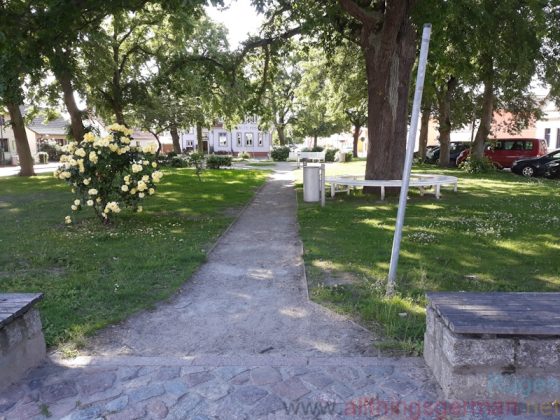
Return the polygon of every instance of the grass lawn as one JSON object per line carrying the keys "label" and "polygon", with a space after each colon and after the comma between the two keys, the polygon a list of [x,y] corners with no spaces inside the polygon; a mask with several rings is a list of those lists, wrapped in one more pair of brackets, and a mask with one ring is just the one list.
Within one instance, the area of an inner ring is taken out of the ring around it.
{"label": "grass lawn", "polygon": [[207,250],[233,219],[236,212],[250,199],[266,177],[265,172],[227,170],[205,171],[200,183],[190,168],[167,171],[156,195],[146,200],[143,213],[121,212],[113,226],[103,227],[88,208],[74,216],[76,225],[64,226],[64,217],[71,213],[72,195],[65,184],[49,176],[40,176],[27,179],[13,177],[0,179],[0,292],[45,292],[44,300],[40,305],[46,341],[49,346],[64,345],[70,349],[83,343],[84,337],[96,330],[167,298],[181,286],[204,260]]}
{"label": "grass lawn", "polygon": [[[385,202],[378,202],[379,196],[364,196],[360,191],[350,195],[338,194],[334,200],[329,198],[325,208],[300,202],[299,219],[312,298],[341,312],[350,313],[370,327],[380,329],[387,339],[382,345],[415,353],[421,349],[425,320],[425,291],[560,291],[560,181],[527,179],[505,172],[481,175],[469,175],[457,170],[442,170],[430,165],[414,169],[419,173],[444,173],[460,177],[459,192],[455,194],[449,186],[442,188],[443,198],[437,201],[431,194],[421,197],[414,189],[411,193],[406,216],[398,275],[398,295],[390,300],[384,297],[386,276],[388,271],[398,198],[394,197]],[[327,176],[337,174],[364,174],[364,162],[327,165]]]}

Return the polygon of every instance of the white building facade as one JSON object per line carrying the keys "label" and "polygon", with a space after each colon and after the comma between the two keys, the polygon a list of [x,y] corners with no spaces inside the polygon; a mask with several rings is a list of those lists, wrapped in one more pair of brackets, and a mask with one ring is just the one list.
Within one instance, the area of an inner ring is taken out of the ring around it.
{"label": "white building facade", "polygon": [[[223,123],[219,123],[210,129],[203,129],[203,139],[204,149],[206,153],[224,154],[230,154],[235,156],[243,152],[247,153],[252,157],[268,157],[271,151],[272,143],[272,132],[259,129],[257,117],[247,118],[247,120],[230,131],[225,128]],[[181,137],[182,149],[188,151],[196,149],[197,145],[196,130],[193,128],[186,133],[182,133]]]}

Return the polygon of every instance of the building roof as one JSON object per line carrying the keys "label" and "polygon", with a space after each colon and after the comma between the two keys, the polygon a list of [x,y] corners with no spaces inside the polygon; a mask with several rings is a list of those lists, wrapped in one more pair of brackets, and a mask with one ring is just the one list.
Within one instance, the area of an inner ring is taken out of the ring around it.
{"label": "building roof", "polygon": [[48,121],[44,115],[37,115],[27,126],[30,130],[38,134],[44,135],[63,136],[67,136],[67,127],[69,122],[62,117],[57,117],[56,119]]}

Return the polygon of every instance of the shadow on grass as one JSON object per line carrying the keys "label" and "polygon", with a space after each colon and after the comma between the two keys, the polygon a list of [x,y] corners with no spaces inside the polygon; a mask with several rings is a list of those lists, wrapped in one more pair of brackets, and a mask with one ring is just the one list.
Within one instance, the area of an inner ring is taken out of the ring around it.
{"label": "shadow on grass", "polygon": [[[527,180],[509,173],[499,173],[481,176],[467,175],[455,170],[437,170],[432,167],[425,171],[453,174],[460,177],[458,194],[445,187],[441,201],[429,195],[421,197],[413,190],[408,204],[398,274],[398,296],[388,300],[384,295],[397,209],[396,197],[380,203],[377,198],[354,192],[349,196],[342,194],[328,201],[325,208],[306,204],[300,205],[299,216],[312,297],[345,313],[351,313],[373,328],[380,328],[389,341],[399,341],[400,347],[413,352],[420,351],[424,328],[425,291],[560,291],[560,241],[560,202],[557,198],[559,183],[555,181]],[[357,280],[354,284],[332,287],[323,285],[325,279],[351,272]]]}

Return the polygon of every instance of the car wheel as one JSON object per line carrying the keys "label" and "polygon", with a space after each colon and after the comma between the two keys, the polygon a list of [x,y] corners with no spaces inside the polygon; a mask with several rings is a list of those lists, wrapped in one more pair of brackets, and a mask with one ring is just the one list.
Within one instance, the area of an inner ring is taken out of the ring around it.
{"label": "car wheel", "polygon": [[531,166],[530,165],[523,167],[523,168],[521,172],[523,176],[528,177],[533,177],[535,173],[535,169]]}

